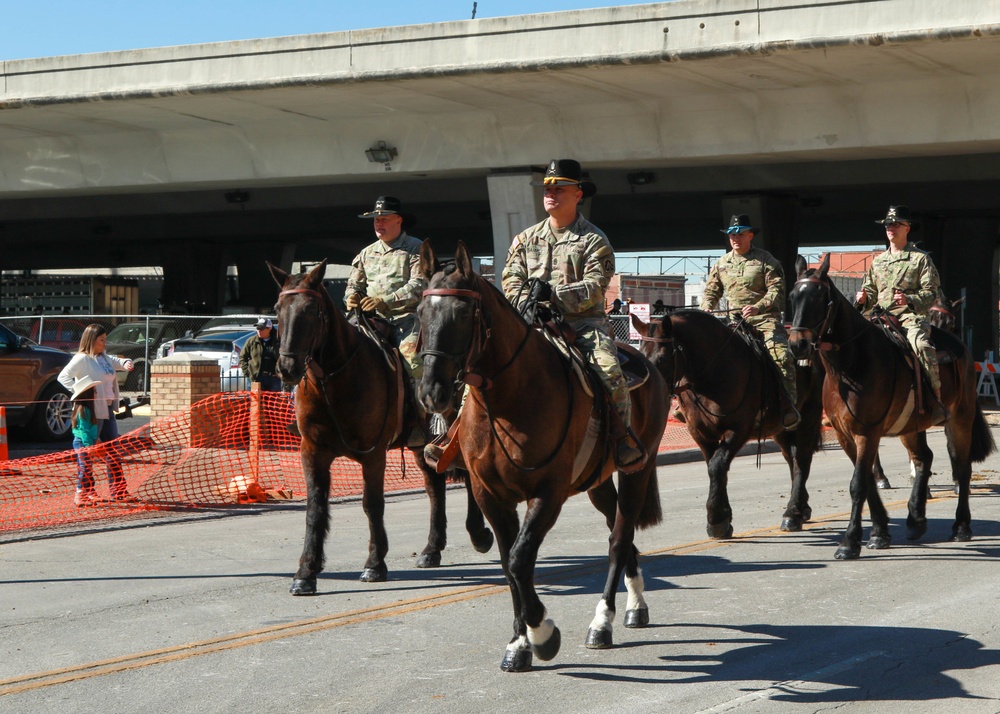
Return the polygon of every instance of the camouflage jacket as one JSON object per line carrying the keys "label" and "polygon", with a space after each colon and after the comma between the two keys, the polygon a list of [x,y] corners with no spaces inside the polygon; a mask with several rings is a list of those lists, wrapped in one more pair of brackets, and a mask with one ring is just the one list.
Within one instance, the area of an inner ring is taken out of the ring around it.
{"label": "camouflage jacket", "polygon": [[874,258],[862,284],[862,288],[867,296],[866,306],[873,307],[877,305],[895,312],[906,312],[905,308],[892,309],[894,289],[897,288],[904,293],[909,303],[909,308],[919,316],[926,317],[940,290],[940,280],[937,269],[927,253],[908,244],[902,251],[894,254],[887,250]]}
{"label": "camouflage jacket", "polygon": [[516,236],[509,250],[502,276],[502,288],[507,299],[515,304],[528,296],[522,293],[522,287],[529,278],[538,278],[551,284],[553,289],[552,303],[568,321],[595,320],[608,324],[604,309],[606,289],[615,271],[615,259],[612,247],[602,231],[578,214],[575,222],[562,231],[553,231],[547,218]]}
{"label": "camouflage jacket", "polygon": [[414,314],[422,293],[427,288],[427,282],[418,272],[419,255],[422,241],[403,232],[396,240],[387,244],[380,239],[363,249],[352,262],[352,272],[348,280],[345,295],[345,302],[352,294],[382,298],[387,302],[388,311],[381,316],[393,320]]}
{"label": "camouflage jacket", "polygon": [[752,247],[742,256],[731,250],[720,258],[712,268],[707,279],[700,308],[704,310],[714,310],[724,293],[731,309],[738,310],[747,306],[757,306],[760,315],[780,321],[785,302],[785,287],[783,269],[779,261],[761,248]]}

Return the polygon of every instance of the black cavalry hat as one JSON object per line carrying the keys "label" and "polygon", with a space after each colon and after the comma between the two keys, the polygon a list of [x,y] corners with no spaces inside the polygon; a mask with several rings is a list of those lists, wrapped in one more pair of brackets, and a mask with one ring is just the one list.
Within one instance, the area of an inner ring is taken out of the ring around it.
{"label": "black cavalry hat", "polygon": [[885,219],[875,220],[875,224],[886,225],[894,223],[905,222],[909,224],[912,232],[920,226],[912,217],[910,209],[904,205],[889,206]]}
{"label": "black cavalry hat", "polygon": [[747,231],[753,232],[755,235],[758,231],[757,228],[752,226],[749,216],[745,214],[732,215],[728,227],[720,231],[727,234],[732,234]]}
{"label": "black cavalry hat", "polygon": [[597,188],[593,182],[584,177],[580,163],[571,159],[552,159],[548,166],[542,182],[536,181],[531,182],[532,186],[569,185],[578,185],[582,191],[584,200],[596,194]]}
{"label": "black cavalry hat", "polygon": [[402,203],[398,198],[391,196],[379,196],[376,200],[373,210],[359,215],[360,218],[370,218],[387,215],[402,214]]}

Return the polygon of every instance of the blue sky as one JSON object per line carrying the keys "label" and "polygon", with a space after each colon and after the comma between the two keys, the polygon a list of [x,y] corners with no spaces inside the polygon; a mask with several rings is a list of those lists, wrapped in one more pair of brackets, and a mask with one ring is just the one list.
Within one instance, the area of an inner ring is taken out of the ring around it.
{"label": "blue sky", "polygon": [[[336,0],[241,0],[233,3],[216,0],[168,0],[161,2],[146,0],[7,0],[0,3],[0,15],[4,29],[0,41],[0,60],[18,59],[290,35],[471,19],[474,0],[376,0],[372,2]],[[476,18],[484,18],[599,7],[643,4],[605,0],[549,0],[540,3],[523,0],[477,0]]]}

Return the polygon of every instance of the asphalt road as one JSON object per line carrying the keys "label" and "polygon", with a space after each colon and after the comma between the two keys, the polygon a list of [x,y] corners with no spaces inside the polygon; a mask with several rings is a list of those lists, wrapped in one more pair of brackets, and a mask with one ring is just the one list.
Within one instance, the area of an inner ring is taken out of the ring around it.
{"label": "asphalt road", "polygon": [[195,518],[153,517],[127,525],[44,538],[3,538],[0,547],[0,712],[431,712],[820,712],[1000,712],[1000,633],[994,608],[1000,585],[1000,455],[976,467],[972,508],[975,539],[968,543],[948,543],[955,506],[942,431],[929,434],[938,457],[928,535],[916,545],[905,541],[906,462],[898,442],[887,444],[881,455],[896,488],[883,493],[893,519],[894,546],[845,563],[832,558],[848,509],[849,460],[837,449],[817,455],[810,489],[815,518],[801,534],[785,534],[776,529],[787,497],[787,474],[778,454],[738,458],[729,480],[737,537],[723,542],[704,538],[705,468],[700,462],[659,468],[665,523],[638,535],[652,624],[641,631],[616,627],[613,650],[591,651],[582,646],[604,579],[607,531],[585,497],[571,499],[543,546],[537,576],[545,606],[563,633],[562,651],[527,674],[503,674],[498,667],[511,631],[510,599],[494,551],[477,555],[462,530],[464,496],[449,493],[450,543],[441,568],[429,572],[412,567],[427,531],[427,503],[419,496],[394,497],[388,504],[390,582],[366,585],[357,581],[367,548],[367,525],[358,502],[338,504],[333,510],[327,565],[316,597],[294,598],[287,593],[301,546],[304,516],[301,506],[205,512]]}

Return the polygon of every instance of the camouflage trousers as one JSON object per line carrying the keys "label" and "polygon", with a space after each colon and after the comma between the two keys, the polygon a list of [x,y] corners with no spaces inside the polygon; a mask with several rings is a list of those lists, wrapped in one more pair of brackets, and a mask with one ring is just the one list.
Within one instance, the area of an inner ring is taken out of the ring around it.
{"label": "camouflage trousers", "polygon": [[417,351],[417,346],[419,334],[419,323],[415,316],[411,315],[392,323],[396,329],[393,332],[393,344],[398,348],[405,368],[412,379],[416,381],[420,380],[422,376],[422,359]]}
{"label": "camouflage trousers", "polygon": [[936,352],[936,348],[932,345],[930,338],[930,325],[917,315],[911,312],[906,312],[899,316],[899,320],[908,341],[917,357],[927,374],[936,395],[940,396],[941,384]]}
{"label": "camouflage trousers", "polygon": [[630,427],[631,419],[631,404],[627,384],[618,361],[617,350],[607,328],[588,322],[571,323],[577,335],[576,343],[583,354],[589,358],[596,371],[610,396],[612,404],[621,416],[625,425]]}
{"label": "camouflage trousers", "polygon": [[769,355],[783,378],[783,385],[792,403],[797,404],[797,394],[795,364],[794,359],[788,348],[787,334],[783,326],[771,320],[758,324],[753,325],[763,336],[764,343]]}

